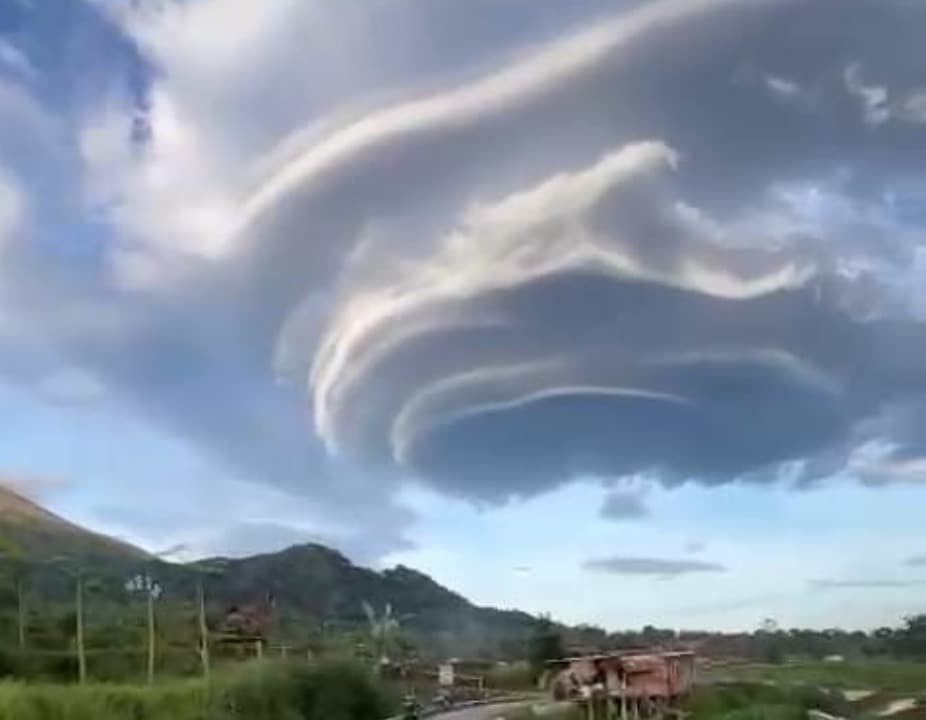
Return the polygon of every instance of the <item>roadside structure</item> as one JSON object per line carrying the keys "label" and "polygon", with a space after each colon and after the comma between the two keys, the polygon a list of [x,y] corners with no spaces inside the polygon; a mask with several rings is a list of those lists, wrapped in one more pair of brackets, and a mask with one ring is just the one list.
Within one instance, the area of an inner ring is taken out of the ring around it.
{"label": "roadside structure", "polygon": [[695,676],[695,654],[690,651],[629,650],[570,657],[549,662],[552,674],[550,688],[556,700],[572,699],[603,706],[606,718],[637,719],[643,717],[657,717],[676,712],[680,700],[692,690]]}

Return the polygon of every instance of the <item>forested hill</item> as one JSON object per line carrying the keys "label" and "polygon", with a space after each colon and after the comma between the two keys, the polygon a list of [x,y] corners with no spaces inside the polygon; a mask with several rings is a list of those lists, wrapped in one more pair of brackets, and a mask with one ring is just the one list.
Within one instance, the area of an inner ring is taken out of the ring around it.
{"label": "forested hill", "polygon": [[363,608],[364,602],[381,614],[388,605],[406,640],[428,655],[495,656],[520,654],[537,621],[527,613],[478,607],[422,573],[401,565],[381,572],[356,565],[336,550],[317,544],[295,546],[282,551],[238,559],[217,558],[189,564],[169,563],[155,559],[141,549],[85,529],[58,516],[10,490],[0,488],[0,560],[9,572],[27,576],[33,605],[67,603],[72,596],[71,579],[79,572],[92,589],[87,606],[111,608],[133,602],[124,589],[126,580],[139,573],[151,574],[165,589],[161,602],[165,615],[192,602],[199,582],[205,583],[211,615],[217,625],[229,606],[259,602],[270,593],[276,600],[274,631],[283,641],[299,643],[315,639],[323,632],[330,638],[364,633],[367,621]]}
{"label": "forested hill", "polygon": [[323,624],[331,633],[364,626],[367,621],[362,608],[365,602],[381,614],[389,606],[391,615],[399,622],[405,637],[428,654],[474,656],[520,655],[537,622],[536,618],[524,612],[475,606],[462,596],[444,587],[425,574],[404,566],[378,571],[356,565],[335,550],[318,544],[307,544],[289,548],[280,552],[238,559],[204,561],[205,567],[222,569],[210,579],[213,599],[227,604],[269,592],[275,597],[284,634],[299,635],[307,624]]}

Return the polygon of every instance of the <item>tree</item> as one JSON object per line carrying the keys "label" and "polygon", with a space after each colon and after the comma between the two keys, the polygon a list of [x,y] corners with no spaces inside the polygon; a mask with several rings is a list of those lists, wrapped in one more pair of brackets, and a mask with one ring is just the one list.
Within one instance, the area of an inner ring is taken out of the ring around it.
{"label": "tree", "polygon": [[[394,615],[390,602],[385,605],[382,614],[378,615],[369,602],[363,600],[361,604],[368,621],[370,636],[374,646],[375,660],[378,667],[389,660],[389,651],[395,644],[400,628],[400,618]],[[408,619],[411,615],[405,615],[402,619]]]}
{"label": "tree", "polygon": [[765,618],[760,624],[759,629],[753,634],[759,645],[759,654],[764,662],[775,664],[783,663],[785,656],[785,645],[787,641],[787,635],[779,630],[778,622],[772,618]]}
{"label": "tree", "polygon": [[904,619],[904,626],[895,632],[893,639],[895,650],[898,654],[913,657],[926,657],[926,614],[911,616]]}
{"label": "tree", "polygon": [[543,672],[548,661],[561,658],[566,654],[561,633],[553,621],[547,616],[541,616],[537,622],[529,641],[528,652],[530,664],[535,677],[539,677]]}

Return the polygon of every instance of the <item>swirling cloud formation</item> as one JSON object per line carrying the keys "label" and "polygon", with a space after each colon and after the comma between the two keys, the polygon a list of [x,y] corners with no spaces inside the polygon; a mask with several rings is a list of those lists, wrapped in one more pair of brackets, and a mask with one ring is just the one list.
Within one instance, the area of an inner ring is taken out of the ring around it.
{"label": "swirling cloud formation", "polygon": [[[70,153],[52,164],[78,168],[82,212],[106,230],[89,276],[59,278],[43,263],[16,264],[17,283],[27,271],[72,303],[73,317],[52,316],[24,289],[8,293],[0,317],[30,317],[16,325],[18,348],[36,337],[153,418],[222,457],[248,477],[293,487],[310,484],[320,500],[381,513],[401,478],[415,477],[446,493],[488,503],[539,493],[582,474],[608,478],[644,474],[666,484],[784,478],[807,481],[851,466],[867,475],[917,462],[926,445],[919,418],[926,409],[924,199],[926,77],[918,60],[925,10],[902,1],[662,0],[614,5],[586,0],[556,14],[521,0],[471,3],[472,22],[450,23],[424,3],[394,0],[362,9],[320,2],[98,3],[91,11],[128,45],[141,79],[80,108]],[[0,179],[0,253],[10,253],[9,228],[29,223],[27,195],[39,185],[4,181],[24,172],[13,155]],[[343,30],[340,44],[325,37],[332,26]]]}

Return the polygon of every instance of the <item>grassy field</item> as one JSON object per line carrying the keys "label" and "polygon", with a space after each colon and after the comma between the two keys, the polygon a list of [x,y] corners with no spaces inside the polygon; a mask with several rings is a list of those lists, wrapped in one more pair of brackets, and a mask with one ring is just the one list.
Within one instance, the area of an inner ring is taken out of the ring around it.
{"label": "grassy field", "polygon": [[770,685],[763,682],[740,682],[700,686],[686,702],[684,708],[691,720],[748,720],[754,718],[758,720],[806,720],[807,710],[821,710],[830,714],[848,717],[852,716],[851,707],[839,691],[829,691],[807,685]]}
{"label": "grassy field", "polygon": [[[847,717],[855,717],[850,712],[850,708],[840,693],[823,691],[808,686],[775,686],[762,683],[737,682],[737,683],[700,686],[685,702],[683,709],[686,720],[807,720],[807,711],[813,709]],[[550,720],[585,720],[588,716],[584,709],[576,704],[562,703],[554,707],[514,707],[509,710],[500,710],[496,715],[505,720],[533,720],[543,718]]]}
{"label": "grassy field", "polygon": [[814,708],[848,718],[889,718],[893,720],[926,720],[926,663],[896,660],[867,660],[839,663],[809,662],[792,662],[774,665],[752,663],[734,664],[716,667],[704,678],[708,684],[699,689],[692,700],[694,720],[704,720],[722,717],[726,720],[745,720],[749,717],[782,720],[804,716],[805,710]]}
{"label": "grassy field", "polygon": [[751,682],[769,682],[781,684],[804,684],[831,688],[864,689],[901,693],[926,694],[926,663],[920,662],[893,660],[868,660],[839,663],[809,662],[786,663],[775,665],[753,664],[731,665],[713,668],[708,677],[715,680],[735,680]]}
{"label": "grassy field", "polygon": [[387,693],[365,670],[354,665],[335,663],[312,665],[301,663],[265,663],[251,665],[215,679],[210,688],[200,681],[172,682],[147,686],[110,685],[104,684],[86,686],[12,683],[0,683],[0,720],[380,720],[393,709],[394,703]]}

